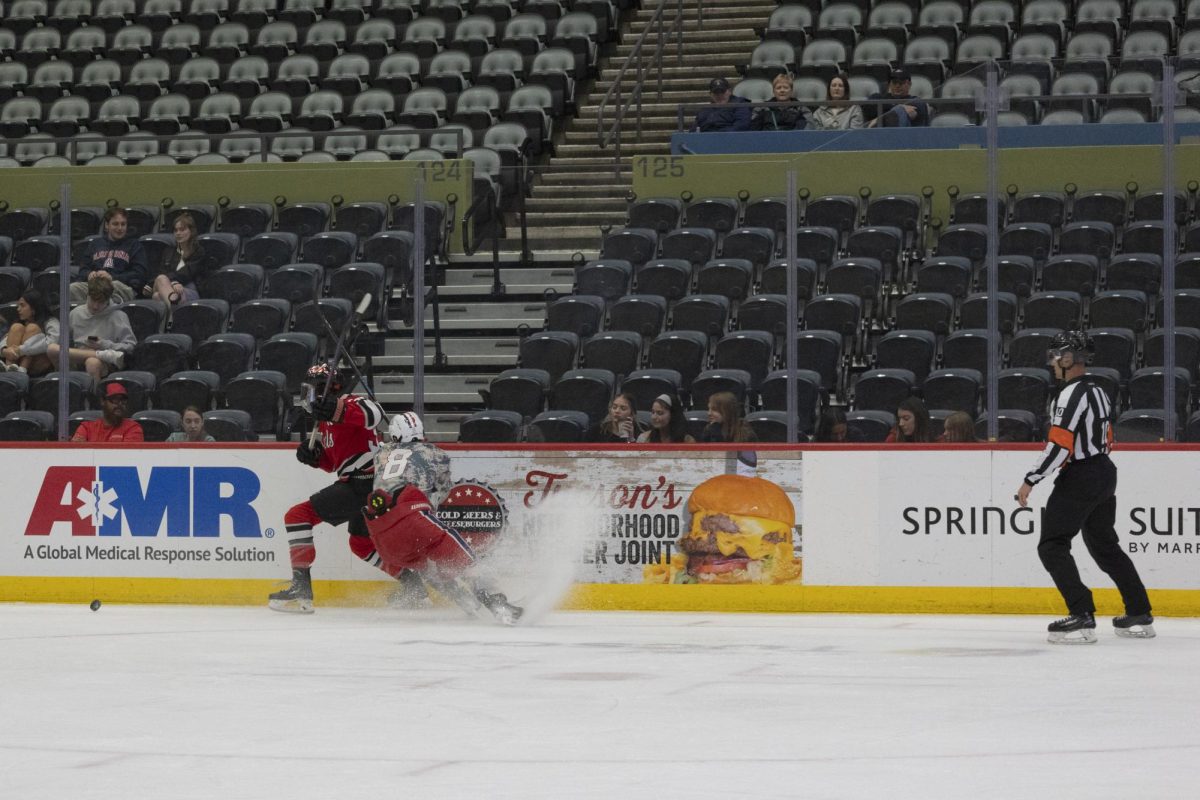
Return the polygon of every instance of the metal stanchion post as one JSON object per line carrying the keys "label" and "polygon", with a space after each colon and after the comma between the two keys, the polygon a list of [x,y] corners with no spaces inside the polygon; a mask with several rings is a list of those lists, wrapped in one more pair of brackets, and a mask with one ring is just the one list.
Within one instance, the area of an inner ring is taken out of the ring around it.
{"label": "metal stanchion post", "polygon": [[794,376],[797,368],[797,342],[799,313],[797,296],[798,288],[798,278],[796,272],[796,236],[798,213],[796,202],[797,194],[795,169],[789,169],[787,173],[786,234],[787,239],[785,252],[787,261],[786,276],[787,297],[786,308],[788,322],[785,346],[785,366],[787,378],[787,438],[789,443],[797,443],[799,438],[798,423],[798,400]]}
{"label": "metal stanchion post", "polygon": [[414,243],[412,258],[413,264],[411,289],[414,306],[413,311],[413,338],[412,343],[414,360],[413,365],[413,410],[420,416],[424,416],[424,323],[425,267],[424,182],[423,178],[418,178],[415,185],[415,203],[413,217]]}
{"label": "metal stanchion post", "polygon": [[71,206],[71,188],[69,182],[65,181],[60,185],[60,242],[65,243],[59,247],[59,318],[60,340],[58,367],[61,376],[58,384],[57,415],[57,437],[61,442],[69,439],[69,390],[70,386],[68,378],[70,370],[69,347],[71,341],[69,323],[70,303],[69,299],[70,283],[71,249],[69,244],[71,240],[70,212]]}

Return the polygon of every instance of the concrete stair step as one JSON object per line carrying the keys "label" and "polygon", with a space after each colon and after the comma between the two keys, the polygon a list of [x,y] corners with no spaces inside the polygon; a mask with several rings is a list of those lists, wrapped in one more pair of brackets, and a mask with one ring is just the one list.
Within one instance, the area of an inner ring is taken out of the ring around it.
{"label": "concrete stair step", "polygon": [[[460,363],[467,365],[503,369],[516,365],[520,337],[442,337],[442,352],[453,364]],[[384,369],[412,368],[414,361],[411,339],[393,337],[385,340],[385,354],[374,359],[375,367]],[[431,337],[424,341],[424,361],[427,366],[432,366],[436,343]]]}
{"label": "concrete stair step", "polygon": [[589,203],[594,201],[601,202],[614,197],[624,197],[630,190],[630,185],[626,183],[610,183],[591,185],[583,185],[572,187],[568,185],[544,184],[539,186],[534,196],[526,201],[527,209],[531,207],[530,203],[537,201],[560,203],[566,200],[587,199]]}
{"label": "concrete stair step", "polygon": [[529,227],[542,229],[550,227],[566,226],[573,227],[591,227],[594,235],[598,235],[600,225],[622,224],[626,217],[626,211],[622,208],[617,210],[601,211],[563,209],[556,211],[527,213],[527,220]]}
{"label": "concrete stair step", "polygon": [[[571,247],[587,246],[598,252],[602,236],[598,225],[559,224],[547,227],[530,227],[528,231],[528,238],[532,245],[541,242],[549,242],[554,243],[561,247],[566,247],[569,243]],[[513,243],[519,245],[519,239],[513,238]]]}
{"label": "concrete stair step", "polygon": [[539,195],[529,199],[526,203],[526,214],[529,219],[535,214],[552,213],[560,213],[572,209],[585,210],[589,213],[623,213],[626,206],[625,196],[630,191],[628,187],[618,187],[607,196],[583,198]]}
{"label": "concrete stair step", "polygon": [[[501,267],[500,278],[507,296],[524,295],[539,295],[548,287],[568,292],[573,279],[573,272],[568,271],[564,279],[562,267],[556,266],[539,267]],[[446,270],[444,284],[439,287],[439,294],[445,298],[489,296],[493,286],[494,276],[489,264],[468,268],[451,268]]]}
{"label": "concrete stair step", "polygon": [[[643,103],[650,102],[672,103],[691,102],[698,98],[708,98],[708,78],[685,81],[681,80],[673,82],[664,81],[661,95],[655,82],[648,80],[643,89]],[[607,85],[602,92],[593,91],[585,97],[578,100],[581,109],[578,117],[568,122],[568,126],[578,119],[587,120],[587,114],[582,110],[589,107],[594,109],[604,97],[607,90]],[[594,113],[590,124],[594,127]]]}
{"label": "concrete stair step", "polygon": [[[614,174],[611,169],[606,173],[576,173],[564,172],[546,176],[542,185],[560,187],[566,187],[588,185],[605,185],[611,183]],[[538,196],[538,189],[535,189],[534,196]]]}
{"label": "concrete stair step", "polygon": [[[641,144],[661,145],[664,152],[669,149],[669,136],[679,128],[676,115],[672,113],[670,117],[646,118],[642,119]],[[590,145],[595,147],[597,142],[595,131],[580,130],[565,132],[561,146]],[[626,147],[636,142],[636,121],[629,118],[627,127],[623,130],[622,145],[622,152],[626,153]],[[694,113],[685,116],[685,124],[694,116]]]}
{"label": "concrete stair step", "polygon": [[[663,118],[672,117],[676,114],[677,107],[681,104],[696,104],[710,102],[709,96],[701,94],[692,94],[687,98],[675,102],[667,101],[660,102],[656,100],[652,102],[644,97],[641,107],[643,120],[655,117]],[[581,122],[584,128],[590,127],[594,136],[596,127],[595,122],[599,108],[598,104],[590,104],[579,107],[577,120]],[[637,106],[633,106],[629,111],[636,111]],[[606,108],[606,118],[609,116]]]}
{"label": "concrete stair step", "polygon": [[[734,84],[739,78],[736,67],[736,63],[748,63],[749,57],[747,52],[740,61],[730,60],[727,64],[703,67],[704,72],[700,73],[696,65],[674,66],[663,66],[662,71],[664,90],[695,90],[706,92],[711,78],[718,75],[726,77]],[[599,93],[601,97],[609,88],[618,75],[619,67],[603,69],[588,96]],[[651,88],[657,89],[657,77],[647,77],[644,92]],[[626,72],[626,80],[630,81],[630,73]]]}
{"label": "concrete stair step", "polygon": [[[478,390],[487,389],[493,375],[468,373],[462,374],[427,373],[424,377],[424,400],[426,404],[474,405],[482,407],[482,400]],[[392,373],[376,376],[376,397],[381,403],[412,404],[414,385],[413,375]],[[544,320],[539,320],[536,327],[541,328]]]}
{"label": "concrete stair step", "polygon": [[[685,6],[683,16],[684,24],[709,26],[722,19],[739,18],[758,16],[767,17],[778,4],[774,2],[759,3],[755,2],[740,2],[736,5],[730,4],[716,8],[705,5],[701,22],[695,6]],[[649,7],[637,11],[630,19],[630,25],[640,30],[653,19],[655,8]],[[666,21],[668,28],[674,20],[674,9],[667,9]]]}
{"label": "concrete stair step", "polygon": [[[586,259],[600,258],[600,232],[593,230],[588,234],[572,235],[561,235],[558,229],[552,228],[547,231],[530,231],[529,247],[538,247],[538,255],[551,254],[559,260],[575,259],[579,253]],[[499,244],[504,253],[517,253],[521,248],[521,239],[506,239]]]}
{"label": "concrete stair step", "polygon": [[[668,140],[659,142],[626,143],[622,145],[622,152],[623,156],[669,154],[670,148]],[[558,147],[558,151],[561,157],[567,158],[573,155],[591,155],[597,150],[595,141],[588,145],[574,144],[563,144]]]}
{"label": "concrete stair step", "polygon": [[[686,36],[689,31],[700,31],[718,29],[723,25],[745,25],[764,24],[771,12],[777,5],[773,4],[769,6],[728,7],[715,10],[705,9],[703,20],[699,20],[694,11],[690,13],[685,11],[683,25]],[[652,20],[653,12],[643,15],[640,11],[637,16],[630,18],[629,30],[639,32]],[[667,23],[667,29],[671,28],[673,16]],[[650,37],[657,37],[654,32]]]}
{"label": "concrete stair step", "polygon": [[[704,42],[737,42],[744,41],[754,43],[761,41],[761,37],[755,32],[755,27],[765,24],[766,16],[760,19],[756,17],[752,20],[728,20],[721,23],[714,22],[707,24],[702,28],[684,29],[683,44],[685,55],[689,52],[689,45]],[[673,56],[679,40],[673,36],[664,38],[664,49],[666,53]],[[626,47],[628,52],[636,42],[636,36],[627,35],[616,49],[619,53],[621,47]],[[657,48],[657,36],[653,32],[647,42]]]}
{"label": "concrete stair step", "polygon": [[[443,331],[472,331],[491,330],[515,332],[521,324],[539,328],[544,314],[544,304],[537,302],[468,302],[454,301],[440,304],[440,319]],[[427,306],[425,310],[425,329],[432,332],[432,308]],[[406,330],[399,320],[392,319],[393,330]]]}
{"label": "concrete stair step", "polygon": [[[684,60],[695,63],[701,61],[701,57],[711,57],[715,55],[723,55],[732,60],[740,58],[748,60],[751,50],[761,40],[751,31],[747,31],[750,36],[742,36],[738,30],[727,33],[718,31],[713,36],[695,41],[684,41]],[[618,61],[626,58],[633,51],[634,43],[616,45],[611,56]],[[675,59],[675,53],[673,48],[669,50],[664,47],[664,62]]]}

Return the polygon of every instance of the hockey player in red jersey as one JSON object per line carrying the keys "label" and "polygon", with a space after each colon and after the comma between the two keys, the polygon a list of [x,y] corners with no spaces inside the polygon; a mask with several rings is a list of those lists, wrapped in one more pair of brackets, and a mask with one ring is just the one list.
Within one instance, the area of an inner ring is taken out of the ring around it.
{"label": "hockey player in red jersey", "polygon": [[[376,430],[386,418],[384,411],[374,400],[346,393],[347,384],[343,375],[339,374],[327,364],[321,363],[310,368],[306,374],[305,405],[316,421],[318,434],[313,444],[306,438],[297,446],[296,457],[301,463],[337,475],[337,481],[287,510],[284,518],[289,544],[289,554],[293,574],[290,586],[269,595],[269,607],[275,610],[308,613],[314,609],[310,571],[316,554],[312,530],[319,521],[334,526],[348,524],[351,550],[362,559],[395,577],[400,577],[401,569],[384,563],[374,549],[362,516],[362,507],[373,488],[374,456],[381,442]],[[328,380],[329,391],[321,396]]]}
{"label": "hockey player in red jersey", "polygon": [[422,419],[412,411],[393,416],[389,429],[391,442],[383,445],[375,455],[374,472],[374,489],[363,511],[371,540],[380,556],[388,564],[417,571],[427,583],[473,615],[483,607],[504,624],[515,624],[523,610],[508,602],[504,594],[488,592],[464,573],[476,561],[473,550],[461,534],[438,519],[435,509],[452,487],[449,457],[446,452],[425,441]]}

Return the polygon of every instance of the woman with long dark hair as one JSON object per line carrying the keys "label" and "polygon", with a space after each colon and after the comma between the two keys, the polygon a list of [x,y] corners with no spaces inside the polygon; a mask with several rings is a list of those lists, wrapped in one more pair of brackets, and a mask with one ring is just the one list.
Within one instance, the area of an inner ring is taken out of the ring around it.
{"label": "woman with long dark hair", "polygon": [[651,404],[650,429],[642,433],[636,440],[641,443],[695,443],[694,438],[686,432],[686,419],[678,398],[670,394],[664,393],[655,398]]}
{"label": "woman with long dark hair", "polygon": [[0,346],[4,370],[25,372],[36,377],[52,370],[54,365],[46,353],[49,346],[59,341],[59,321],[51,315],[49,306],[42,294],[35,289],[27,289],[18,300],[17,307],[18,319],[10,327]]}
{"label": "woman with long dark hair", "polygon": [[906,398],[899,404],[896,416],[897,423],[886,439],[885,442],[919,442],[926,443],[934,441],[931,433],[930,416],[923,402],[918,398],[910,396]]}
{"label": "woman with long dark hair", "polygon": [[192,302],[200,298],[196,281],[207,271],[204,265],[204,253],[197,239],[197,226],[191,214],[182,213],[174,220],[173,227],[176,247],[167,253],[152,286],[146,286],[143,291],[144,296],[160,299],[170,307],[176,306],[181,302]]}

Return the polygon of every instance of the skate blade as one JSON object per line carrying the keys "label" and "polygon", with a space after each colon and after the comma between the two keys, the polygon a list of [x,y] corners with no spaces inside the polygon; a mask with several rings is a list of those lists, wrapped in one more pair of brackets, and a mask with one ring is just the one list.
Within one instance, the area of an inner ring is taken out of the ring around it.
{"label": "skate blade", "polygon": [[1152,625],[1136,626],[1128,628],[1114,628],[1114,631],[1117,636],[1124,638],[1147,639],[1156,637],[1156,633]]}
{"label": "skate blade", "polygon": [[313,604],[311,600],[280,600],[272,599],[268,601],[268,607],[272,610],[287,613],[310,614],[314,613]]}
{"label": "skate blade", "polygon": [[1049,643],[1054,644],[1074,645],[1083,644],[1096,644],[1097,638],[1094,630],[1090,629],[1081,629],[1081,630],[1066,632],[1049,632],[1047,639]]}
{"label": "skate blade", "polygon": [[493,612],[494,617],[500,624],[511,627],[517,625],[521,618],[523,613],[523,609],[518,609],[512,610],[505,609]]}

